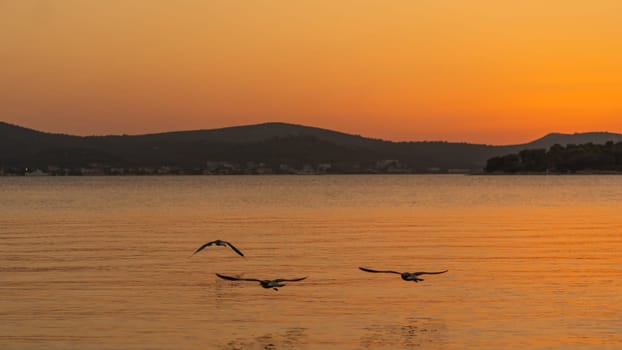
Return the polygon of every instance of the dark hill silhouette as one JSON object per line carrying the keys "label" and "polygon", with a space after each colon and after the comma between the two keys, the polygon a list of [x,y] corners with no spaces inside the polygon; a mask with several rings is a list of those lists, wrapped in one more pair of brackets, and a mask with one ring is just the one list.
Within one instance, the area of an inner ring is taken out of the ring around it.
{"label": "dark hill silhouette", "polygon": [[600,144],[604,144],[609,141],[613,141],[614,143],[622,141],[622,135],[608,132],[588,132],[584,133],[565,134],[561,133],[551,133],[541,138],[526,144],[511,146],[518,149],[537,149],[542,148],[547,149],[556,144],[562,145],[575,144],[584,144],[589,143]]}
{"label": "dark hill silhouette", "polygon": [[204,142],[245,143],[250,143],[262,141],[277,137],[299,136],[301,135],[312,136],[322,140],[341,145],[358,146],[364,146],[373,143],[382,143],[387,141],[372,139],[325,129],[285,123],[273,122],[252,125],[228,127],[215,129],[204,130],[171,132],[136,136],[153,141],[176,141],[193,142],[200,141]]}
{"label": "dark hill silhouette", "polygon": [[622,140],[622,134],[592,133],[568,135],[560,134],[551,134],[527,144],[503,146],[433,141],[413,142],[394,142],[348,134],[325,129],[282,123],[270,123],[205,130],[183,131],[138,135],[80,136],[47,133],[0,122],[0,167],[17,167],[76,166],[80,164],[99,163],[118,167],[141,166],[177,166],[187,168],[203,168],[207,161],[260,162],[267,163],[274,168],[282,164],[300,166],[305,163],[340,163],[343,169],[355,172],[383,160],[398,160],[406,167],[414,171],[425,171],[431,168],[449,169],[456,168],[478,171],[482,169],[489,158],[531,148],[547,148],[556,143],[562,144],[577,143],[586,139],[595,143]]}

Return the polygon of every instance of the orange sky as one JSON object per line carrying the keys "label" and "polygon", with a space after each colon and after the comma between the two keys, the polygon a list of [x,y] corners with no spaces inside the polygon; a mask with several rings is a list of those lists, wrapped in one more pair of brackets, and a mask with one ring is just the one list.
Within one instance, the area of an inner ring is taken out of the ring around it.
{"label": "orange sky", "polygon": [[219,0],[0,0],[0,120],[46,131],[83,134],[137,133],[208,128],[273,121],[291,122],[393,140],[441,140],[501,144],[528,142],[549,132],[622,131],[622,0],[394,0],[390,1],[340,0],[253,1]]}

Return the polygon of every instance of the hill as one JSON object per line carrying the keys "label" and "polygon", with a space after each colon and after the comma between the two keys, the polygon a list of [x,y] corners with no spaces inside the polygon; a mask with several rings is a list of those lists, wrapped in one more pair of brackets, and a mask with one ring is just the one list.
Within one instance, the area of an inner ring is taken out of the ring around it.
{"label": "hill", "polygon": [[4,168],[49,168],[103,167],[108,168],[179,168],[178,173],[203,172],[209,163],[219,173],[223,171],[221,166],[225,166],[227,173],[245,173],[251,165],[255,168],[259,167],[268,172],[290,172],[308,165],[315,170],[320,164],[330,172],[340,173],[377,172],[424,172],[457,169],[476,171],[483,169],[488,158],[519,151],[526,148],[547,148],[555,143],[564,144],[573,143],[587,139],[595,143],[622,140],[622,134],[594,133],[566,135],[562,134],[551,134],[527,144],[504,146],[443,142],[394,142],[370,138],[319,128],[283,123],[270,123],[205,130],[183,131],[141,135],[79,136],[46,133],[0,122],[0,166]]}
{"label": "hill", "polygon": [[511,147],[521,150],[524,149],[541,149],[539,148],[547,149],[556,144],[565,146],[569,144],[575,144],[575,145],[591,143],[598,144],[604,144],[609,141],[613,141],[615,143],[622,141],[622,135],[608,132],[588,132],[584,133],[565,134],[561,133],[551,133],[541,138],[526,144],[516,145]]}

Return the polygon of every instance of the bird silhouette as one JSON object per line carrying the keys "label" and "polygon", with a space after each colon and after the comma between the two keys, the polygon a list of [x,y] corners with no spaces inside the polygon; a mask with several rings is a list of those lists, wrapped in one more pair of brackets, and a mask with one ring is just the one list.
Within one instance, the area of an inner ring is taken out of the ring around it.
{"label": "bird silhouette", "polygon": [[212,245],[229,247],[240,256],[244,257],[244,254],[239,250],[232,244],[229,242],[218,239],[204,244],[197,249],[195,251],[192,255],[193,255],[201,251],[207,247]]}
{"label": "bird silhouette", "polygon": [[366,272],[377,273],[388,273],[399,274],[403,280],[408,281],[412,281],[417,283],[424,280],[424,279],[418,277],[418,276],[428,274],[441,274],[447,272],[448,270],[441,271],[437,272],[400,272],[389,270],[375,270],[363,267],[359,267],[359,269]]}
{"label": "bird silhouette", "polygon": [[278,291],[278,287],[282,287],[286,285],[281,282],[291,282],[300,281],[306,279],[307,277],[296,278],[292,279],[286,279],[282,278],[269,280],[263,280],[251,278],[243,278],[228,276],[217,273],[216,274],[219,278],[232,281],[249,281],[258,282],[262,287],[267,289],[271,288]]}

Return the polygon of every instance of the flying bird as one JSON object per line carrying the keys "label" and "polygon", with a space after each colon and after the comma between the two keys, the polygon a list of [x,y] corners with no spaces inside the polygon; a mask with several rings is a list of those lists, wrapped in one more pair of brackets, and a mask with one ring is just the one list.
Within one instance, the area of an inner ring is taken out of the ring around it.
{"label": "flying bird", "polygon": [[448,270],[441,271],[437,272],[405,272],[401,273],[396,271],[388,270],[375,270],[363,267],[359,267],[359,269],[366,272],[377,273],[388,273],[399,274],[403,280],[408,281],[412,281],[417,283],[424,280],[424,279],[418,277],[418,276],[428,274],[441,274],[447,272]]}
{"label": "flying bird", "polygon": [[207,247],[212,245],[229,247],[239,255],[243,257],[245,255],[232,244],[229,242],[218,239],[214,241],[208,242],[199,247],[192,255],[193,255],[201,251]]}
{"label": "flying bird", "polygon": [[307,277],[298,278],[292,279],[282,279],[284,278],[269,280],[263,280],[251,278],[241,278],[228,276],[217,273],[216,274],[219,278],[232,281],[249,281],[258,282],[262,287],[267,289],[271,288],[278,291],[278,287],[282,287],[286,285],[281,282],[291,282],[300,281],[306,279]]}

